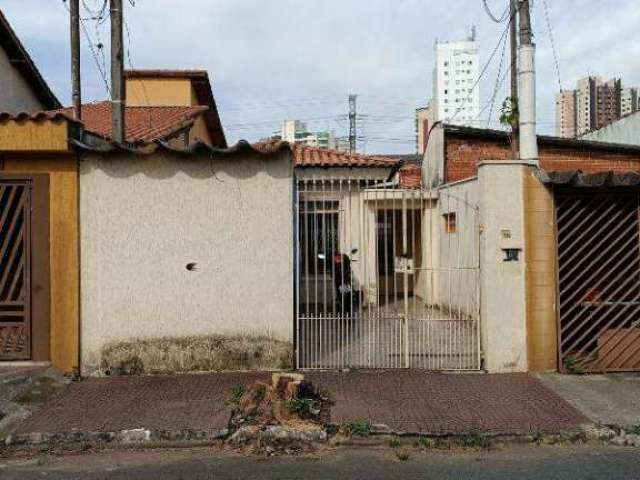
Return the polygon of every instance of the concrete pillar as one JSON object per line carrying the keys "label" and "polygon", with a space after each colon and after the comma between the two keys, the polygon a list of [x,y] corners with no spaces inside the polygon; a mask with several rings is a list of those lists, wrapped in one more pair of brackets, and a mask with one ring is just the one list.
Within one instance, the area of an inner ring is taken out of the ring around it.
{"label": "concrete pillar", "polygon": [[525,242],[524,219],[524,176],[531,163],[520,161],[487,161],[480,163],[478,170],[480,221],[482,231],[480,248],[481,336],[484,359],[484,368],[490,373],[523,372],[527,370],[527,347]]}

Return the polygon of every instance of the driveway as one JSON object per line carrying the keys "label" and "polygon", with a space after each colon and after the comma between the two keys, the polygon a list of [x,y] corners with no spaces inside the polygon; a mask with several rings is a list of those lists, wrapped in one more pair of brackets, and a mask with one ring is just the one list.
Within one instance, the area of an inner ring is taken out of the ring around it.
{"label": "driveway", "polygon": [[632,426],[640,424],[640,374],[626,373],[599,375],[567,375],[555,373],[551,374],[539,374],[538,378],[547,386],[595,422],[607,425]]}

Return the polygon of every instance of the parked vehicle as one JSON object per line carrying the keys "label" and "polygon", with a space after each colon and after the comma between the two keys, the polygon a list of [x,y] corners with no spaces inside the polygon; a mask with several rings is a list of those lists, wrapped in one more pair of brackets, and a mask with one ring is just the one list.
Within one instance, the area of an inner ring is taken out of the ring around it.
{"label": "parked vehicle", "polygon": [[[350,315],[357,310],[360,304],[361,293],[359,289],[355,288],[353,278],[351,265],[352,261],[351,256],[357,253],[358,249],[354,247],[349,254],[343,253],[337,253],[332,256],[332,267],[331,272],[334,291],[334,313],[341,315]],[[317,257],[322,260],[326,260],[326,254],[320,253]]]}

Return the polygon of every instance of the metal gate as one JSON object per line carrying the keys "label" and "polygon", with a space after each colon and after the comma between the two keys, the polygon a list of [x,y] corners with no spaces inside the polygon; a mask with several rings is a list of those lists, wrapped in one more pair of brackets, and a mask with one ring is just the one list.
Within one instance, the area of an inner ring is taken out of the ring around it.
{"label": "metal gate", "polygon": [[559,338],[561,366],[564,371],[627,371],[640,369],[640,255],[638,211],[638,193],[587,193],[561,192],[556,195],[556,204],[559,286]]}
{"label": "metal gate", "polygon": [[480,368],[478,266],[479,256],[477,208],[448,191],[432,192],[417,188],[402,188],[383,180],[340,178],[304,178],[297,181],[296,205],[297,209],[296,276],[297,315],[296,322],[296,361],[298,368],[308,369],[355,368],[418,368],[432,370],[475,370]]}
{"label": "metal gate", "polygon": [[30,359],[30,195],[30,185],[26,182],[1,181],[0,186],[0,360],[14,359],[14,360]]}

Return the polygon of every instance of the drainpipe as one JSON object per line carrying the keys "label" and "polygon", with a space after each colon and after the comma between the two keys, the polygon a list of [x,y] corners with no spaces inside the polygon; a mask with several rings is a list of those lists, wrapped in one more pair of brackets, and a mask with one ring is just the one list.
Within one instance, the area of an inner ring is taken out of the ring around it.
{"label": "drainpipe", "polygon": [[539,165],[536,131],[536,108],[535,75],[535,45],[532,41],[532,34],[530,16],[529,0],[520,0],[520,37],[519,56],[520,62],[518,74],[519,114],[520,160],[532,162]]}

